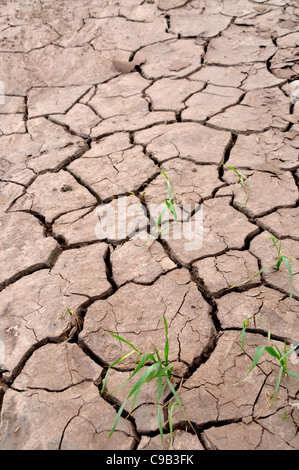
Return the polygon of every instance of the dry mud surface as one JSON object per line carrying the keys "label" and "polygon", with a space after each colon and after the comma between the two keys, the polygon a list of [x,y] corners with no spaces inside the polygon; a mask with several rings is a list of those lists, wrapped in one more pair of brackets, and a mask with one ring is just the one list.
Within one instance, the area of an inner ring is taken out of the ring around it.
{"label": "dry mud surface", "polygon": [[[111,439],[106,439],[128,390],[113,392],[128,375],[128,369],[112,369],[104,395],[99,394],[107,366],[128,351],[128,346],[112,337],[109,332],[119,334],[145,352],[155,344],[162,353],[165,337],[163,313],[169,324],[170,357],[179,394],[193,429],[179,410],[174,417],[174,449],[299,450],[299,408],[298,381],[290,375],[282,377],[277,399],[270,409],[268,405],[275,386],[278,369],[276,358],[266,354],[245,381],[237,384],[249,369],[257,346],[267,344],[267,323],[271,328],[272,342],[282,350],[285,339],[288,348],[299,339],[299,209],[298,205],[299,93],[299,9],[298,0],[22,0],[0,1],[0,261],[0,449],[161,449],[154,382],[142,390],[131,414],[128,404]],[[170,178],[175,202],[180,206],[190,204],[191,212],[184,215],[190,222],[201,209],[203,234],[202,246],[190,246],[183,237],[162,237],[149,246],[138,235],[124,232],[100,236],[97,230],[100,209],[118,215],[130,212],[132,233],[136,221],[128,208],[141,209],[140,233],[148,228],[153,205],[163,203],[167,190],[162,168]],[[293,259],[293,300],[289,303],[290,283],[287,270],[268,269],[241,287],[228,291],[229,286],[247,280],[263,266],[275,264],[276,252],[270,236],[282,240],[282,252]],[[243,173],[251,183],[248,202],[244,205],[244,191],[235,173],[222,166],[223,162]],[[243,352],[236,340],[246,318],[254,316],[248,327]],[[294,353],[288,357],[288,368],[299,374],[299,357]],[[164,408],[165,449],[169,440],[168,409]]]}

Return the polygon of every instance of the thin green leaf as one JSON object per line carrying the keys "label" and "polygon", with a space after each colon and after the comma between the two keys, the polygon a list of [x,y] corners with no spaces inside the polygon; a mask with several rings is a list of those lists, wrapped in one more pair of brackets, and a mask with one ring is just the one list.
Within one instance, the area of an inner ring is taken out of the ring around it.
{"label": "thin green leaf", "polygon": [[167,180],[169,179],[167,175],[164,171],[164,170],[160,168],[160,170]]}
{"label": "thin green leaf", "polygon": [[270,266],[266,266],[264,267],[263,267],[257,272],[248,279],[247,280],[234,285],[229,287],[228,289],[227,287],[227,290],[234,289],[232,288],[238,287],[247,283],[254,278],[260,274],[266,269]]}
{"label": "thin green leaf", "polygon": [[160,237],[163,232],[164,232],[170,227],[176,224],[178,222],[176,221],[168,225],[162,230],[159,232],[156,238],[156,239]]}
{"label": "thin green leaf", "polygon": [[292,287],[293,281],[292,270],[290,262],[290,259],[286,256],[282,256],[283,261],[287,269],[289,274],[291,287],[290,292],[290,296],[289,301],[293,300],[292,299],[293,291],[293,285]]}
{"label": "thin green leaf", "polygon": [[236,173],[243,188],[245,189],[245,186],[244,179],[247,183],[247,190],[245,199],[241,207],[242,208],[245,206],[248,200],[250,188],[250,184],[248,178],[243,174],[237,171],[234,167],[223,164],[223,166],[235,172]]}
{"label": "thin green leaf", "polygon": [[158,376],[157,380],[158,390],[158,423],[161,439],[161,443],[163,446],[163,426],[161,414],[161,406],[162,390],[163,390],[162,383],[162,377],[160,373],[161,366],[159,366],[158,369]]}
{"label": "thin green leaf", "polygon": [[265,347],[265,350],[272,356],[276,358],[280,361],[280,359],[281,355],[277,355],[279,354],[273,349],[275,348],[269,347]]}
{"label": "thin green leaf", "polygon": [[276,398],[278,391],[282,375],[283,369],[282,365],[279,370],[277,379],[275,387],[273,397],[272,395],[271,405],[273,404]]}
{"label": "thin green leaf", "polygon": [[140,353],[140,352],[134,345],[123,338],[115,334],[111,333],[109,334],[122,342],[126,343],[127,344],[138,353]]}
{"label": "thin green leaf", "polygon": [[188,417],[185,412],[182,404],[171,382],[169,378],[167,377],[166,376],[166,380],[169,387],[173,395],[177,401],[177,403],[185,417],[188,423],[189,423],[193,430],[195,430],[194,429]]}
{"label": "thin green leaf", "polygon": [[166,340],[165,344],[164,353],[165,362],[166,366],[168,365],[169,347],[168,330],[168,326],[167,321],[165,315],[163,315],[163,319],[165,328]]}
{"label": "thin green leaf", "polygon": [[170,411],[169,412],[169,419],[168,417],[169,424],[170,442],[170,447],[169,445],[170,450],[172,449],[173,435],[173,410],[175,406],[179,406],[180,405],[176,402],[175,402],[168,407]]}
{"label": "thin green leaf", "polygon": [[278,345],[274,345],[274,346],[278,353],[279,357],[280,360],[282,356],[282,355],[278,347],[276,346]]}
{"label": "thin green leaf", "polygon": [[155,345],[152,346],[154,347],[157,357],[159,363],[162,363],[158,350]]}
{"label": "thin green leaf", "polygon": [[157,367],[157,363],[154,363],[146,369],[137,381],[133,387],[128,395],[128,398],[134,394],[136,390],[140,388],[143,384],[147,382],[148,377],[154,378],[150,376],[154,370],[155,374],[153,375],[156,375],[156,371],[155,370]]}
{"label": "thin green leaf", "polygon": [[298,348],[298,345],[296,345],[293,347],[282,356],[281,357],[280,359],[282,360],[287,359],[285,358]]}
{"label": "thin green leaf", "polygon": [[298,380],[299,380],[299,375],[292,371],[288,369],[285,369],[285,372]]}
{"label": "thin green leaf", "polygon": [[108,375],[110,371],[111,368],[119,363],[129,356],[133,353],[134,353],[134,351],[130,351],[130,352],[126,354],[120,358],[115,361],[115,362],[110,365],[105,375],[105,377],[102,385],[101,394],[102,394],[106,385],[107,379],[108,379]]}
{"label": "thin green leaf", "polygon": [[265,347],[263,346],[258,346],[253,359],[252,364],[249,370],[243,378],[243,379],[236,384],[237,385],[243,381],[245,380],[245,379],[257,364],[263,353],[265,349]]}
{"label": "thin green leaf", "polygon": [[118,412],[112,428],[108,437],[108,439],[112,436],[114,432],[120,418],[124,408],[127,400],[126,399],[120,408]]}

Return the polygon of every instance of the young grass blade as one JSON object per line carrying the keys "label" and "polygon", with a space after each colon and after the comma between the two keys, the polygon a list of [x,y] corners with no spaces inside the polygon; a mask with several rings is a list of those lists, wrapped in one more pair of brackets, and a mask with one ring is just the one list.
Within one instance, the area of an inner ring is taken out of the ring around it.
{"label": "young grass blade", "polygon": [[148,354],[143,355],[140,361],[131,375],[129,379],[130,379],[145,365],[147,361],[152,360],[154,364],[156,361],[152,353],[148,353]]}
{"label": "young grass blade", "polygon": [[223,164],[223,166],[235,172],[236,173],[243,188],[245,189],[244,179],[247,183],[247,190],[245,200],[242,205],[241,208],[243,208],[246,204],[248,200],[250,188],[250,184],[248,178],[243,174],[237,171],[234,167]]}
{"label": "young grass blade", "polygon": [[275,387],[273,396],[272,397],[271,403],[270,407],[273,404],[276,398],[278,391],[282,375],[283,370],[283,366],[281,366],[279,370],[277,379]]}
{"label": "young grass blade", "polygon": [[182,404],[169,378],[167,377],[166,376],[166,380],[169,387],[173,395],[177,401],[177,403],[184,415],[187,421],[190,425],[193,430],[195,430],[194,429],[190,421],[185,412]]}
{"label": "young grass blade", "polygon": [[227,288],[227,290],[234,289],[232,288],[238,287],[247,283],[254,278],[260,274],[270,266],[266,266],[264,267],[263,267],[257,272],[248,279],[247,280],[234,285]]}
{"label": "young grass blade", "polygon": [[138,353],[140,353],[140,352],[134,345],[123,338],[115,334],[111,333],[110,334],[110,335],[123,342],[127,344]]}
{"label": "young grass blade", "polygon": [[176,402],[175,402],[168,407],[170,411],[169,412],[169,420],[168,418],[169,423],[170,439],[170,444],[169,448],[170,450],[172,449],[173,435],[173,409],[175,406],[179,406],[180,405]]}
{"label": "young grass blade", "polygon": [[118,359],[113,363],[110,365],[105,375],[105,377],[102,386],[101,390],[101,394],[102,394],[105,388],[109,373],[111,368],[121,362],[129,356],[134,353],[134,350],[127,353]]}
{"label": "young grass blade", "polygon": [[114,432],[120,418],[126,403],[127,399],[123,402],[123,403],[118,412],[112,428],[108,437],[108,439],[112,436]]}
{"label": "young grass blade", "polygon": [[162,383],[161,366],[162,365],[159,365],[157,370],[158,378],[157,376],[158,395],[158,399],[157,397],[158,403],[158,424],[160,433],[161,441],[162,446],[163,444],[163,426],[161,414],[161,403],[163,387]]}
{"label": "young grass blade", "polygon": [[285,360],[287,357],[289,355],[298,348],[298,344],[293,347],[282,356],[281,356],[280,360]]}
{"label": "young grass blade", "polygon": [[163,315],[164,327],[165,325],[166,340],[165,344],[164,353],[165,362],[166,366],[168,365],[169,347],[168,330],[168,326],[167,321],[165,315]]}
{"label": "young grass blade", "polygon": [[269,325],[267,323],[261,315],[253,315],[245,320],[243,323],[243,327],[241,333],[242,344],[240,350],[243,350],[244,346],[245,338],[245,334],[247,326],[250,320],[257,317],[259,318],[264,322],[267,327],[268,332],[267,336],[268,338],[268,342],[270,342],[271,334]]}
{"label": "young grass blade", "polygon": [[156,375],[157,363],[154,363],[146,369],[137,381],[133,387],[128,395],[128,398],[134,394],[143,384],[152,379]]}
{"label": "young grass blade", "polygon": [[[289,303],[292,299],[293,291],[293,282],[292,269],[290,264],[290,260],[288,256],[282,255],[281,257],[287,269],[289,274],[291,287],[290,292]],[[293,264],[295,263],[292,260]]]}
{"label": "young grass blade", "polygon": [[265,350],[272,356],[276,358],[280,361],[281,359],[281,354],[279,354],[271,347],[265,347]]}
{"label": "young grass blade", "polygon": [[285,368],[285,372],[290,375],[297,379],[298,381],[299,379],[299,375],[290,370],[286,369]]}
{"label": "young grass blade", "polygon": [[265,349],[265,347],[263,346],[258,346],[253,359],[252,364],[249,370],[245,376],[239,382],[234,385],[237,385],[241,383],[241,382],[245,380],[245,379],[257,364],[263,353]]}
{"label": "young grass blade", "polygon": [[162,364],[162,363],[158,350],[154,344],[153,345],[154,349],[156,353],[157,357],[159,363]]}
{"label": "young grass blade", "polygon": [[[167,206],[165,206],[160,214],[157,222],[155,227],[152,232],[153,233],[157,230],[160,225],[161,225],[164,214],[167,208]],[[144,244],[144,245],[148,243],[151,238],[151,235]],[[154,239],[154,240],[158,238],[159,237],[159,233]]]}

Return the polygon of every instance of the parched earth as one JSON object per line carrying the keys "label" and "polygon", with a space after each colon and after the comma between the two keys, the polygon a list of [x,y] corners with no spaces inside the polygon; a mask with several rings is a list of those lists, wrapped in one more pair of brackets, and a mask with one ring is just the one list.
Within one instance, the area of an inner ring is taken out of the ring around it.
{"label": "parched earth", "polygon": [[[109,333],[120,335],[144,353],[153,351],[153,343],[163,355],[165,336],[163,314],[167,320],[173,379],[186,414],[178,410],[173,417],[174,436],[173,449],[190,450],[299,450],[299,403],[298,380],[290,374],[282,376],[276,400],[270,406],[279,370],[277,359],[265,351],[258,364],[243,382],[258,346],[267,346],[268,327],[271,332],[270,345],[287,351],[299,341],[299,208],[298,204],[299,96],[299,1],[295,0],[26,0],[0,0],[0,8],[0,380],[0,450],[49,449],[96,449],[133,450],[161,449],[157,413],[157,386],[153,380],[143,387],[132,409],[128,401],[112,437],[107,439],[119,409],[129,391],[128,387],[115,391],[133,369],[133,355],[123,368],[118,364],[111,370],[104,393],[100,394],[107,366],[131,350],[127,344],[119,341]],[[162,170],[168,175],[180,222],[151,243],[145,243],[168,193]],[[281,241],[281,253],[291,257],[292,281],[284,264],[276,271],[277,253],[272,237]],[[169,407],[163,406],[165,448],[169,447]],[[294,352],[287,357],[287,368],[299,374],[299,356]],[[250,317],[242,350],[240,335],[244,321]],[[244,188],[235,171],[243,174]],[[245,201],[248,181],[251,189]]]}

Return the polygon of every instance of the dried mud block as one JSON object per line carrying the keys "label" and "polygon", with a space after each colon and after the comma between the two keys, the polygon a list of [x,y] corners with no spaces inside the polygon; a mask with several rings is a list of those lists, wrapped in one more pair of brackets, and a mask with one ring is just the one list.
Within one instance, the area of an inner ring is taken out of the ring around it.
{"label": "dried mud block", "polygon": [[[229,133],[222,131],[216,131],[197,123],[186,123],[182,122],[165,125],[161,125],[140,131],[135,133],[135,143],[146,145],[146,151],[150,154],[160,163],[166,162],[169,158],[178,157],[188,159],[196,163],[202,163],[219,165],[222,160],[225,150],[229,144],[231,137]],[[197,171],[200,172],[200,167]]]}
{"label": "dried mud block", "polygon": [[84,327],[79,337],[97,356],[107,363],[111,363],[128,351],[127,347],[113,338],[108,332],[113,332],[123,337],[128,341],[133,343],[140,350],[145,353],[147,349],[151,350],[151,344],[160,345],[165,343],[165,330],[163,320],[163,314],[166,318],[169,326],[169,341],[171,345],[169,356],[169,361],[182,361],[190,364],[208,345],[214,330],[209,314],[210,306],[205,302],[194,283],[190,281],[190,274],[184,270],[174,270],[159,278],[153,285],[145,286],[130,283],[118,289],[109,299],[96,302],[88,309],[84,323]]}
{"label": "dried mud block", "polygon": [[1,414],[0,445],[1,450],[47,450],[70,449],[84,450],[118,448],[126,449],[134,444],[133,432],[129,422],[121,418],[119,424],[119,429],[111,440],[107,441],[108,434],[116,417],[116,413],[112,406],[99,397],[98,388],[92,383],[85,382],[68,388],[59,393],[55,393],[40,389],[20,392],[9,389],[5,395]]}
{"label": "dried mud block", "polygon": [[269,89],[261,89],[249,91],[241,103],[227,109],[222,113],[216,115],[209,120],[209,125],[239,133],[244,133],[256,131],[265,131],[271,128],[277,128],[283,131],[287,129],[288,125],[288,120],[282,116],[288,115],[290,103],[288,99],[280,89],[271,88]]}
{"label": "dried mud block", "polygon": [[172,256],[183,265],[189,265],[193,262],[209,256],[221,255],[226,249],[239,250],[243,247],[246,237],[252,235],[257,232],[256,227],[248,221],[247,217],[229,205],[231,198],[223,196],[223,197],[204,201],[201,207],[202,217],[197,220],[194,215],[191,219],[191,225],[185,236],[183,229],[181,238],[169,238],[165,240]]}
{"label": "dried mud block", "polygon": [[50,261],[51,255],[58,246],[57,242],[51,237],[45,237],[44,233],[44,229],[40,222],[30,214],[22,213],[9,213],[0,218],[0,263],[2,267],[0,277],[0,284],[9,279],[31,268],[46,267]]}
{"label": "dried mud block", "polygon": [[265,132],[257,134],[245,135],[238,135],[237,141],[231,150],[229,159],[227,164],[237,169],[249,169],[248,161],[250,160],[250,169],[264,171],[287,170],[291,171],[297,169],[298,161],[299,137],[297,132],[292,129],[286,132],[282,132],[277,129],[270,129]]}
{"label": "dried mud block", "polygon": [[106,200],[114,196],[123,195],[126,193],[135,192],[141,187],[143,183],[154,176],[158,171],[156,165],[144,154],[141,146],[135,146],[126,150],[120,152],[97,158],[91,158],[87,155],[71,163],[68,168],[74,175],[84,181],[98,196],[102,200]]}
{"label": "dried mud block", "polygon": [[140,61],[146,61],[141,67],[143,72],[147,78],[155,79],[165,77],[182,77],[196,70],[200,64],[201,57],[204,55],[204,49],[202,45],[197,45],[193,39],[183,39],[179,40],[172,40],[157,44],[146,46],[136,53],[135,58]]}
{"label": "dried mud block", "polygon": [[[203,284],[213,296],[222,294],[233,285],[246,281],[255,273],[259,270],[258,263],[255,257],[248,252],[232,250],[222,255],[214,257],[208,257],[194,263],[192,266],[196,275]],[[260,275],[249,281],[249,285],[254,285],[260,281]]]}
{"label": "dried mud block", "polygon": [[[140,233],[126,243],[116,248],[111,255],[111,261],[113,274],[113,278],[117,285],[121,285],[129,281],[133,281],[137,283],[147,283],[155,281],[156,278],[162,274],[177,267],[175,263],[167,256],[162,247],[158,242],[149,242],[146,246],[145,244],[148,239],[148,234],[144,231],[141,237]],[[137,259],[139,263],[135,263]]]}
{"label": "dried mud block", "polygon": [[[112,289],[106,278],[106,266],[103,259],[107,248],[106,244],[98,244],[89,247],[85,247],[79,250],[68,250],[61,254],[62,258],[56,262],[55,268],[51,271],[47,269],[42,269],[32,274],[23,277],[14,283],[6,287],[0,294],[1,315],[0,326],[3,333],[1,337],[5,347],[5,353],[3,369],[10,371],[14,369],[28,351],[37,343],[48,338],[64,338],[71,325],[77,326],[77,319],[75,315],[79,307],[90,297],[100,298],[111,293]],[[69,309],[74,315],[64,314],[64,309]]]}
{"label": "dried mud block", "polygon": [[237,328],[242,326],[249,317],[255,316],[248,324],[248,330],[256,330],[263,331],[265,335],[268,332],[268,325],[272,334],[277,337],[282,336],[290,341],[294,341],[299,337],[298,316],[298,301],[294,299],[290,303],[288,297],[284,294],[274,289],[261,286],[242,292],[231,292],[216,300],[218,311],[217,316],[223,329]]}
{"label": "dried mud block", "polygon": [[[250,250],[254,255],[258,257],[262,266],[270,267],[264,271],[263,275],[267,284],[290,295],[292,289],[295,298],[299,299],[299,273],[298,269],[299,251],[299,244],[298,240],[286,239],[281,240],[281,254],[284,255],[289,256],[291,260],[290,263],[292,270],[292,283],[291,283],[289,274],[283,262],[278,270],[273,269],[278,260],[277,251],[271,239],[272,234],[265,231],[255,238],[251,243]],[[277,243],[279,245],[278,240]]]}
{"label": "dried mud block", "polygon": [[77,385],[82,382],[87,381],[96,381],[99,377],[103,369],[93,361],[75,344],[65,342],[58,344],[47,344],[39,348],[30,356],[21,372],[14,382],[14,388],[20,390],[41,389],[45,389],[54,392],[60,392],[67,388]]}
{"label": "dried mud block", "polygon": [[97,201],[84,186],[80,185],[71,174],[65,171],[57,173],[48,173],[38,176],[22,197],[17,200],[13,207],[13,211],[20,210],[29,210],[35,212],[44,216],[47,222],[51,222],[55,218],[67,212],[88,207],[94,205]]}

